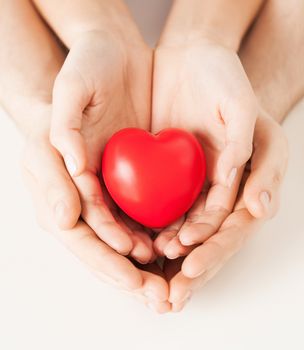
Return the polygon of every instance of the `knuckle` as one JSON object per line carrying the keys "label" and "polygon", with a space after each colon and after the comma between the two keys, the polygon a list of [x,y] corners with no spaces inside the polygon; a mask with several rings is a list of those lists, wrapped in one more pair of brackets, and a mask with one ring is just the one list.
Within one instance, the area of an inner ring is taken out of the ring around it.
{"label": "knuckle", "polygon": [[208,240],[208,244],[212,245],[218,252],[221,256],[225,250],[225,247],[224,246],[217,238],[213,237],[212,237]]}
{"label": "knuckle", "polygon": [[248,142],[247,140],[242,141],[229,141],[229,143],[235,151],[237,158],[244,162],[248,161],[250,158],[252,154],[253,150],[253,146],[252,142]]}
{"label": "knuckle", "polygon": [[87,205],[92,206],[99,206],[103,204],[104,204],[104,200],[102,195],[100,194],[90,194],[85,196],[84,201],[85,201]]}

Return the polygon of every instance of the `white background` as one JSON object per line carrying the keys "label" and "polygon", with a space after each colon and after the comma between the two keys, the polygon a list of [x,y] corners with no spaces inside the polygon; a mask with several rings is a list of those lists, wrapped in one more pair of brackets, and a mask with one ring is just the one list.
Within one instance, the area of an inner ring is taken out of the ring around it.
{"label": "white background", "polygon": [[[304,217],[303,212],[304,180],[304,102],[290,114],[284,126],[290,142],[290,164],[283,190],[281,210],[277,217],[268,223],[219,274],[216,278],[197,294],[181,314],[156,315],[134,300],[98,281],[86,271],[78,261],[48,234],[37,228],[29,196],[23,186],[18,164],[22,147],[19,136],[5,114],[0,111],[1,124],[0,133],[1,146],[0,203],[1,220],[0,237],[0,349],[7,350],[29,349],[34,350],[120,349],[124,347],[128,349],[206,349],[210,350],[231,349],[237,350],[266,349],[304,349]],[[170,1],[153,0],[148,11],[150,21],[141,18],[141,22],[146,24],[146,35],[151,43],[155,40],[156,32],[152,30],[153,18],[160,24],[163,19],[156,10],[156,5],[162,2],[165,8]]]}

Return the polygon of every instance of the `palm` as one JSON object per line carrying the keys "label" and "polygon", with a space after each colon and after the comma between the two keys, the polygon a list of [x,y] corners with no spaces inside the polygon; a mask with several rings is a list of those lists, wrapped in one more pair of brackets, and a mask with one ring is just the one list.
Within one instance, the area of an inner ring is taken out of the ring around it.
{"label": "palm", "polygon": [[[229,116],[233,111],[235,101],[240,97],[242,92],[247,86],[238,58],[227,50],[222,48],[207,45],[193,47],[186,49],[168,47],[160,49],[156,56],[154,83],[153,120],[152,127],[155,132],[167,127],[177,127],[186,129],[196,134],[204,149],[207,162],[207,178],[208,182],[206,189],[193,210],[189,214],[186,222],[187,234],[191,234],[191,239],[184,244],[198,243],[206,239],[216,231],[232,209],[234,204],[241,175],[240,171],[236,180],[230,188],[224,185],[219,170],[219,165],[226,146],[226,136],[229,123],[225,121],[225,116]],[[156,244],[156,248],[160,254],[164,252],[165,244],[168,244],[165,253],[171,258],[186,254],[188,250],[182,246],[176,236],[181,226],[176,225],[163,233]]]}
{"label": "palm", "polygon": [[[78,108],[81,112],[81,123],[79,132],[87,160],[84,174],[74,178],[82,200],[82,217],[106,243],[121,253],[130,255],[141,262],[147,262],[154,258],[151,239],[140,227],[127,218],[120,216],[117,208],[110,199],[104,187],[101,190],[99,179],[102,153],[107,140],[118,130],[127,127],[138,127],[148,129],[150,120],[151,52],[142,48],[132,48],[127,56],[113,37],[93,37],[78,43],[68,56],[61,73],[61,77],[68,77],[73,84],[72,94],[74,90],[78,104]],[[132,251],[119,247],[119,241],[125,248],[128,244],[126,234],[127,232],[133,243]],[[59,83],[55,85],[55,93],[60,83],[60,78]],[[114,215],[116,223],[112,220]]]}

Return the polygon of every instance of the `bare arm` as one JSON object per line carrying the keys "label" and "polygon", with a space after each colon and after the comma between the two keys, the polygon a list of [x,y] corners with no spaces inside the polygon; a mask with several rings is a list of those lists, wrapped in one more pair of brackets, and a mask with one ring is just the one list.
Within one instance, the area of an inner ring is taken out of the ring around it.
{"label": "bare arm", "polygon": [[[123,289],[134,290],[134,294],[140,297],[146,303],[150,302],[159,312],[169,311],[170,305],[165,301],[168,297],[168,287],[165,280],[155,274],[137,269],[127,258],[118,254],[102,241],[98,237],[94,231],[79,218],[81,208],[78,193],[65,168],[60,155],[51,145],[49,141],[49,128],[51,113],[51,100],[53,84],[55,77],[60,69],[64,59],[64,54],[54,38],[28,0],[0,0],[0,92],[1,102],[17,123],[22,132],[27,134],[22,166],[23,173],[27,184],[31,192],[37,212],[38,221],[43,228],[54,233],[61,242],[101,279],[107,283],[111,283]],[[149,291],[155,299],[149,300],[145,295]]]}
{"label": "bare arm", "polygon": [[127,7],[122,0],[68,0],[64,1],[60,0],[33,0],[38,9],[67,47],[71,47],[72,44],[81,34],[89,32],[110,32],[115,35],[131,41],[137,40],[141,40],[141,36],[135,24],[132,19]]}
{"label": "bare arm", "polygon": [[34,9],[27,0],[1,0],[0,5],[1,9],[0,14],[0,97],[1,103],[24,132],[30,132],[29,128],[32,123],[31,121],[36,114],[38,106],[44,103],[51,104],[51,93],[54,80],[64,60],[64,53],[56,42],[53,36],[40,19]]}
{"label": "bare arm", "polygon": [[165,29],[161,38],[161,44],[172,43],[183,43],[188,41],[206,39],[217,42],[227,47],[237,50],[243,37],[251,23],[255,17],[263,1],[261,0],[252,0],[248,1],[238,0],[217,0],[211,1],[203,0],[176,0],[168,18]]}
{"label": "bare arm", "polygon": [[304,2],[301,0],[293,0],[289,1],[279,0],[272,0],[267,2],[257,21],[248,37],[242,46],[240,52],[240,57],[258,98],[263,108],[278,121],[282,121],[288,112],[298,100],[302,98],[304,94]]}

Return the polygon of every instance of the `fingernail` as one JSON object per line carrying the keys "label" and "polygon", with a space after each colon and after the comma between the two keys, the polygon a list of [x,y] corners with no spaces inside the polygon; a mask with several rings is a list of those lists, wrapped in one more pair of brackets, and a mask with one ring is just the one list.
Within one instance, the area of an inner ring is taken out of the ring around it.
{"label": "fingernail", "polygon": [[171,253],[167,253],[165,254],[168,259],[173,260],[179,258],[180,255],[178,254],[173,254],[175,253],[171,254],[173,253],[169,254]]}
{"label": "fingernail", "polygon": [[67,155],[64,157],[64,161],[67,169],[70,175],[73,176],[76,174],[77,168],[75,160],[71,155]]}
{"label": "fingernail", "polygon": [[189,235],[183,234],[179,236],[179,241],[180,239],[181,244],[186,246],[193,245],[194,243],[193,239],[190,239],[192,238],[187,236]]}
{"label": "fingernail", "polygon": [[179,258],[179,255],[175,255],[171,256],[167,256],[167,258],[171,260],[175,260],[175,259]]}
{"label": "fingernail", "polygon": [[56,205],[55,210],[55,216],[57,221],[59,221],[65,216],[66,210],[66,206],[63,201],[61,201]]}
{"label": "fingernail", "polygon": [[269,211],[270,207],[270,194],[269,196],[268,192],[264,191],[262,192],[261,192],[260,196],[260,200],[263,206],[266,211]]}
{"label": "fingernail", "polygon": [[230,173],[227,179],[227,184],[229,188],[231,187],[234,181],[237,174],[237,168],[233,168]]}
{"label": "fingernail", "polygon": [[148,290],[144,292],[144,297],[145,295],[148,299],[152,300],[157,301],[158,299],[154,292],[150,290]]}

